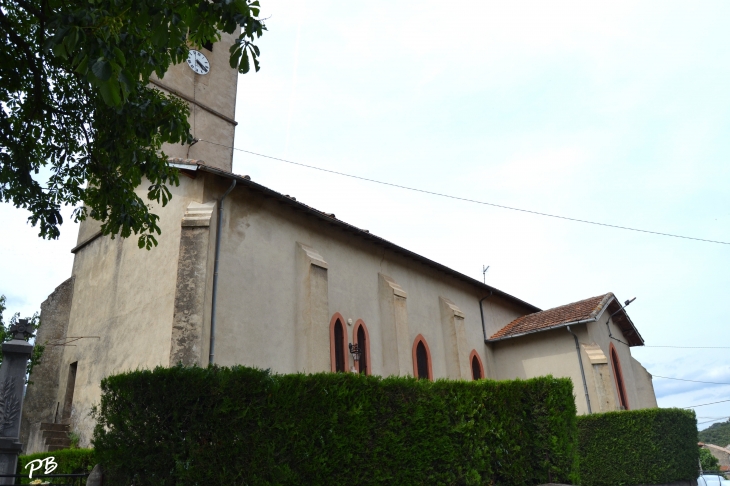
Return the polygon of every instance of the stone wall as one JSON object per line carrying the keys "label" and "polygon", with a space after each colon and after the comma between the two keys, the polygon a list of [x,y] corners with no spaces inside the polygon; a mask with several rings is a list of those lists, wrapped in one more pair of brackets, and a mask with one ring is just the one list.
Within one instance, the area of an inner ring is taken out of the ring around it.
{"label": "stone wall", "polygon": [[[59,385],[59,373],[63,350],[63,346],[46,346],[40,363],[34,367],[26,393],[21,421],[20,440],[24,447],[24,454],[45,451],[45,446],[40,436],[39,426],[41,422],[51,422],[60,421],[62,412],[61,407],[57,400]],[[41,323],[36,338],[36,343],[41,344],[62,340],[66,337],[70,314],[74,287],[74,278],[71,277],[58,286],[41,305]]]}

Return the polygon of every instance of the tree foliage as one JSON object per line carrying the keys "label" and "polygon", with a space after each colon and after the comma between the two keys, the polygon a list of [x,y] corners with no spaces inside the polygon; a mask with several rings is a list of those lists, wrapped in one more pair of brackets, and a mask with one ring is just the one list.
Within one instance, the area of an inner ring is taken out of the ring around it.
{"label": "tree foliage", "polygon": [[719,471],[720,467],[719,460],[712,454],[710,450],[703,448],[701,448],[699,452],[700,462],[701,467],[703,471]]}
{"label": "tree foliage", "polygon": [[[251,42],[260,37],[266,28],[259,18],[259,1],[243,0],[0,0],[0,199],[31,211],[30,222],[39,226],[41,238],[58,238],[62,221],[60,210],[65,205],[78,206],[73,215],[76,221],[91,217],[102,222],[103,234],[127,236],[138,233],[140,247],[151,248],[161,230],[148,202],[166,204],[171,195],[166,185],[178,183],[176,170],[170,167],[160,149],[163,143],[189,143],[192,139],[187,118],[190,111],[184,101],[149,87],[150,75],[162,77],[170,66],[184,61],[190,48],[219,40],[220,32],[233,33],[240,27],[240,34],[231,49],[230,64],[243,73],[259,68],[259,48]],[[150,183],[146,202],[134,192],[145,177]]]}
{"label": "tree foliage", "polygon": [[[12,315],[7,325],[3,319],[3,315],[6,308],[6,297],[0,294],[0,344],[12,340],[13,338],[12,334],[7,330],[18,321],[20,316],[19,312]],[[35,344],[32,355],[28,362],[26,372],[26,383],[31,384],[27,379],[30,375],[34,366],[40,363],[42,355],[46,345]],[[32,326],[34,333],[40,327],[40,316],[37,311],[33,316],[26,318]],[[2,351],[0,348],[0,365],[2,362]]]}
{"label": "tree foliage", "polygon": [[548,377],[509,381],[432,381],[401,377],[384,378],[353,373],[332,373],[280,375],[252,368],[180,367],[133,371],[107,377],[101,381],[102,397],[94,415],[97,420],[93,441],[95,457],[105,470],[104,485],[334,485],[530,485],[577,480],[576,414],[571,380]]}
{"label": "tree foliage", "polygon": [[695,411],[673,408],[658,408],[590,414],[578,417],[578,429],[580,460],[580,484],[584,486],[622,486],[663,484],[696,479],[698,470],[698,454],[696,420]]}
{"label": "tree foliage", "polygon": [[730,445],[730,420],[723,422],[715,423],[706,429],[699,431],[698,435],[700,442],[717,445],[723,447]]}

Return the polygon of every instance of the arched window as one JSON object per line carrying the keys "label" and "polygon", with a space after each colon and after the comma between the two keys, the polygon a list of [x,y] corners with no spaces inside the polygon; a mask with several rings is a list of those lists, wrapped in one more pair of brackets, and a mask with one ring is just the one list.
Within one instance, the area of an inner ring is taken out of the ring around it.
{"label": "arched window", "polygon": [[426,342],[422,335],[419,334],[414,341],[412,352],[413,358],[414,376],[419,379],[425,379],[432,380],[433,378],[430,351]]}
{"label": "arched window", "polygon": [[481,359],[476,350],[472,350],[470,357],[470,361],[473,379],[477,380],[481,379],[485,377],[484,368]]}
{"label": "arched window", "polygon": [[619,399],[619,405],[622,410],[629,410],[629,406],[620,363],[616,350],[612,342],[610,345],[610,351],[611,361],[617,392]]}
{"label": "arched window", "polygon": [[370,362],[369,336],[367,328],[362,320],[358,320],[355,325],[353,336],[354,343],[357,344],[360,352],[360,360],[355,365],[357,372],[367,375],[371,374]]}
{"label": "arched window", "polygon": [[330,326],[331,352],[331,371],[336,372],[346,372],[348,363],[347,338],[344,324],[344,318],[337,312],[332,318]]}

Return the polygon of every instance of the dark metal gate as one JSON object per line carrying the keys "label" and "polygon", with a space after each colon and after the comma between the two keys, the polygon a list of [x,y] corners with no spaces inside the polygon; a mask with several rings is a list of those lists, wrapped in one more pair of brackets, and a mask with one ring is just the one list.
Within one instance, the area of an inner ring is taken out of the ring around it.
{"label": "dark metal gate", "polygon": [[14,485],[23,485],[34,484],[31,482],[39,479],[43,482],[39,483],[44,486],[85,486],[89,473],[80,473],[78,474],[34,474],[32,479],[27,475],[15,474],[17,475],[0,475],[0,478],[15,478],[15,482],[11,483]]}

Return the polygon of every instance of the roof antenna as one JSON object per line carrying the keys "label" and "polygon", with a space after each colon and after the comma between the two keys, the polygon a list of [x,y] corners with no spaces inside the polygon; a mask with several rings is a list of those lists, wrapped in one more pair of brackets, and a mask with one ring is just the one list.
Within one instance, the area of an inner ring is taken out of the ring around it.
{"label": "roof antenna", "polygon": [[490,266],[484,266],[483,264],[483,271],[482,269],[484,284],[486,284],[486,274]]}

